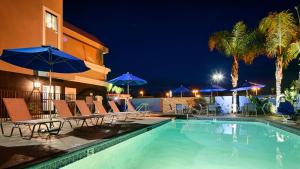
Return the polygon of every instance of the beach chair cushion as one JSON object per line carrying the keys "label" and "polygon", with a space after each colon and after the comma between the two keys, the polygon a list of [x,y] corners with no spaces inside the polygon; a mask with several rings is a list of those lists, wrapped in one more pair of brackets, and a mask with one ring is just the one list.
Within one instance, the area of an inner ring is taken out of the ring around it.
{"label": "beach chair cushion", "polygon": [[23,98],[3,98],[3,101],[6,107],[6,109],[12,122],[22,121],[31,120],[32,120],[32,116],[31,115]]}
{"label": "beach chair cushion", "polygon": [[103,114],[107,113],[107,112],[102,103],[103,102],[98,101],[94,101],[94,106],[95,104],[96,109],[98,112],[98,114]]}
{"label": "beach chair cushion", "polygon": [[77,106],[77,107],[79,110],[82,116],[88,116],[92,115],[92,114],[85,101],[83,100],[76,100],[75,102]]}
{"label": "beach chair cushion", "polygon": [[108,101],[109,104],[114,113],[119,113],[120,111],[115,102],[113,101]]}
{"label": "beach chair cushion", "polygon": [[73,116],[65,100],[54,100],[53,102],[61,118],[68,118],[73,117]]}

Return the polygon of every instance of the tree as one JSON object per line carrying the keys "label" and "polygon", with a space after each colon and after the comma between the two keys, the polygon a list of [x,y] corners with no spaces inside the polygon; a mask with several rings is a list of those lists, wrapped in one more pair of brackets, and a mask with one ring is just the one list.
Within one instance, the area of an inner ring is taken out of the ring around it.
{"label": "tree", "polygon": [[[262,53],[262,49],[259,43],[263,43],[263,38],[259,31],[253,31],[251,32],[247,31],[247,26],[241,21],[235,24],[231,32],[225,31],[216,32],[211,36],[210,36],[208,44],[211,51],[216,50],[224,54],[229,57],[232,57],[233,59],[231,75],[232,81],[232,86],[233,88],[237,87],[238,81],[238,76],[239,60],[243,60],[245,63],[250,64],[253,62],[254,58]],[[237,93],[233,91],[233,113],[237,112],[237,101],[236,99]]]}
{"label": "tree", "polygon": [[291,60],[295,59],[297,55],[293,52],[297,47],[297,43],[296,39],[298,35],[298,30],[293,14],[287,11],[284,11],[279,13],[271,13],[266,17],[262,19],[259,25],[259,29],[265,36],[265,41],[266,41],[264,46],[265,50],[267,56],[276,58],[276,64],[275,62],[276,69],[275,73],[276,83],[276,107],[278,107],[281,94],[281,83],[283,75],[282,71],[283,67],[287,67]]}

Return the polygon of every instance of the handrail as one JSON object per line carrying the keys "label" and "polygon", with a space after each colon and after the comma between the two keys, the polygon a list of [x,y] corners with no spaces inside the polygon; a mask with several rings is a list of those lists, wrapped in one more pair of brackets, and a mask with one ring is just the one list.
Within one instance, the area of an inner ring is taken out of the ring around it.
{"label": "handrail", "polygon": [[143,111],[141,110],[148,111],[149,109],[149,104],[147,103],[142,103],[135,109],[138,111]]}

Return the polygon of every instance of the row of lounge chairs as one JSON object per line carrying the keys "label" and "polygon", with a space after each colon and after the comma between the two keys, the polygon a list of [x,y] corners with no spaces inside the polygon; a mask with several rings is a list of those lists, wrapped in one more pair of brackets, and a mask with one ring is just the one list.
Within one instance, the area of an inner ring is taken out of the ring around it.
{"label": "row of lounge chairs", "polygon": [[[102,104],[102,102],[94,101],[95,109],[96,109],[95,113],[92,113],[84,100],[76,100],[75,103],[81,115],[73,115],[70,110],[66,101],[64,100],[54,100],[53,102],[59,116],[59,119],[34,119],[31,115],[23,98],[3,98],[3,101],[7,110],[9,116],[13,125],[9,136],[12,136],[14,129],[18,129],[21,137],[29,139],[33,137],[34,133],[38,133],[45,132],[49,134],[57,135],[66,122],[69,124],[72,129],[73,127],[71,121],[75,121],[78,126],[81,121],[81,127],[85,125],[88,126],[87,120],[91,121],[93,125],[98,125],[100,119],[101,120],[100,125],[102,125],[105,116],[111,118],[110,123],[114,122],[114,118],[122,117],[123,115],[125,121],[129,115],[133,115],[136,117],[141,115],[145,116],[145,113],[137,112],[134,108],[131,102],[128,102],[128,109],[131,112],[121,112],[114,101],[109,101],[109,104],[113,112],[111,113],[106,111],[106,110]],[[29,127],[31,132],[29,136],[25,137],[23,135],[21,126]],[[2,124],[1,125],[2,134],[4,135]]]}

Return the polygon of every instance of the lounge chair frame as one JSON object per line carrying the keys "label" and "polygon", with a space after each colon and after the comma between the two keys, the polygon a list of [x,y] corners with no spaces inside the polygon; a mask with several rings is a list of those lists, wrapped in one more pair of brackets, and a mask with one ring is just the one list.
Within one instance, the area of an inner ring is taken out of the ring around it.
{"label": "lounge chair frame", "polygon": [[[16,127],[19,130],[20,136],[25,139],[29,139],[30,140],[33,136],[35,132],[36,127],[38,126],[37,134],[38,132],[38,134],[42,133],[41,129],[41,125],[46,127],[46,132],[50,134],[57,135],[58,135],[60,131],[62,126],[62,122],[59,120],[42,119],[38,119],[34,120],[31,115],[23,98],[3,98],[3,101],[13,124],[10,134],[11,135],[5,135],[3,129],[2,122],[1,125],[1,131],[4,136],[11,137]],[[18,120],[15,116],[16,111],[13,107],[15,103],[16,104],[24,109],[23,115],[27,117],[23,121],[22,118],[18,118]],[[23,125],[28,126],[31,132],[29,136],[28,137],[24,137],[22,131],[21,127],[19,127]],[[51,126],[54,126],[54,123],[58,123],[59,128],[52,128],[51,130]],[[50,126],[46,125],[49,124]],[[32,130],[31,128],[32,125]]]}

